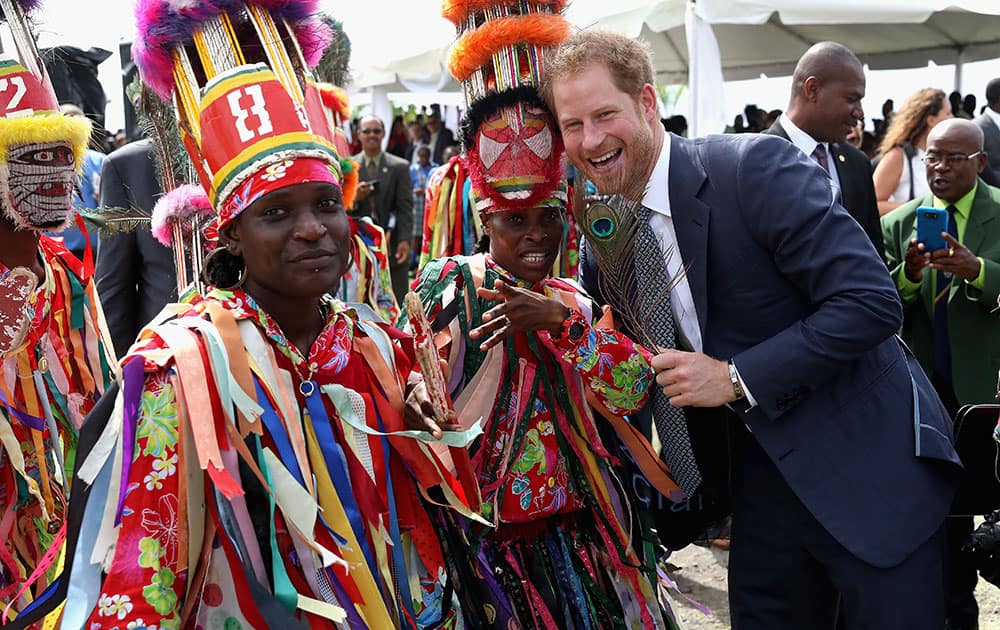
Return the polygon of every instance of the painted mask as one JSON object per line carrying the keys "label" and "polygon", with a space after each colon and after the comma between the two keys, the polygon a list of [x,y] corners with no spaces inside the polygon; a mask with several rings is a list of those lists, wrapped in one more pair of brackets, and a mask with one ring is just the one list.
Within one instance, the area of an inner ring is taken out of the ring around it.
{"label": "painted mask", "polygon": [[75,163],[73,146],[66,142],[52,142],[48,143],[12,145],[8,149],[8,159],[6,164],[0,164],[0,190],[3,194],[3,212],[19,228],[37,230],[56,230],[65,226],[72,218],[72,197],[75,179]]}

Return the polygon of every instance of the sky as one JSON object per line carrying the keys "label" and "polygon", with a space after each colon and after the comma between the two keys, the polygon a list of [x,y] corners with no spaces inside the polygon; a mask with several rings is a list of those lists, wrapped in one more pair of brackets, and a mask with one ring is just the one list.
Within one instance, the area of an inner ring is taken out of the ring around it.
{"label": "sky", "polygon": [[[454,27],[435,14],[441,0],[322,0],[323,7],[342,20],[351,42],[354,62],[389,54],[389,58],[400,58],[426,49],[428,41],[448,43],[454,38]],[[42,47],[65,44],[83,47],[97,46],[111,51],[115,54],[100,66],[99,74],[108,97],[107,126],[112,132],[123,124],[120,61],[118,55],[118,44],[133,37],[133,0],[45,0],[39,19],[39,40]],[[907,95],[921,87],[934,86],[949,92],[954,88],[954,70],[952,66],[933,66],[907,70],[880,70],[867,73],[868,89],[863,105],[869,118],[878,114],[885,98],[893,98],[898,106]],[[749,102],[765,110],[786,107],[790,87],[790,77],[731,82],[725,85],[725,110],[729,121]],[[1000,76],[1000,59],[968,64],[964,66],[962,91],[975,93],[981,104],[986,81]],[[570,6],[572,22],[586,24],[608,6],[605,0],[575,0]],[[625,8],[641,5],[648,0],[615,0],[614,7]],[[684,113],[685,106],[683,98],[678,109],[672,113]]]}

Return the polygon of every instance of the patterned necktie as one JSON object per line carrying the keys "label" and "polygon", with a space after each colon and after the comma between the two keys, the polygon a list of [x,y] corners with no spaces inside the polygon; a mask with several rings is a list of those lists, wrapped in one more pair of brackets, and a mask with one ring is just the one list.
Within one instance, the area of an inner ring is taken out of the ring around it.
{"label": "patterned necktie", "polygon": [[[637,298],[641,313],[649,313],[647,328],[648,336],[661,348],[677,348],[676,330],[669,291],[665,290],[670,281],[664,254],[649,223],[650,209],[640,205],[635,211],[639,224],[636,234],[636,253],[635,262]],[[702,480],[691,446],[683,409],[672,406],[660,387],[654,385],[651,395],[653,418],[661,443],[661,457],[669,467],[675,480],[688,497],[692,497]]]}
{"label": "patterned necktie", "polygon": [[[941,271],[936,271],[934,306],[934,351],[933,370],[934,374],[950,383],[952,376],[951,351],[948,327],[948,301],[954,278]],[[955,219],[956,206],[950,205],[946,208],[949,214],[948,233],[957,241],[959,236]]]}
{"label": "patterned necktie", "polygon": [[828,152],[825,145],[821,143],[818,143],[813,151],[811,155],[816,162],[821,166],[828,176],[830,175],[828,160]]}

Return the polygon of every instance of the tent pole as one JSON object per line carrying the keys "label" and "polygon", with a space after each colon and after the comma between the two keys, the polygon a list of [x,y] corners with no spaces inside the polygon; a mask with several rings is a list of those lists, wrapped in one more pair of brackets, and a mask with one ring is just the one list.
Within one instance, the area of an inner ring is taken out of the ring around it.
{"label": "tent pole", "polygon": [[964,56],[965,47],[963,46],[957,48],[957,55],[955,64],[954,81],[954,91],[962,92]]}

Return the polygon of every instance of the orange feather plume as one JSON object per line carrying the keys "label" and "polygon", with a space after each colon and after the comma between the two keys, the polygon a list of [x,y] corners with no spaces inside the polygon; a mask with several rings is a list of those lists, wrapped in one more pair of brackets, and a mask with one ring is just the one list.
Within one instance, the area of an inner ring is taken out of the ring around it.
{"label": "orange feather plume", "polygon": [[520,43],[530,44],[542,47],[555,46],[569,37],[571,30],[570,25],[563,16],[556,14],[530,14],[525,16],[507,17],[489,21],[478,28],[463,35],[452,48],[449,58],[449,69],[457,81],[463,82],[476,70],[490,61],[494,53],[503,48]]}
{"label": "orange feather plume", "polygon": [[343,173],[342,194],[344,206],[347,210],[353,209],[355,201],[357,188],[359,181],[359,165],[351,158],[342,158],[342,167],[345,162],[349,163],[350,168],[342,168]]}
{"label": "orange feather plume", "polygon": [[342,119],[346,120],[350,118],[350,110],[349,97],[344,89],[329,83],[316,83],[323,103],[333,111],[338,113]]}
{"label": "orange feather plume", "polygon": [[[503,4],[500,0],[444,0],[442,4],[441,15],[460,28],[470,13],[481,11],[499,6]],[[551,0],[548,2],[541,1],[536,3],[541,6],[551,6],[553,12],[561,12],[566,4],[566,0]]]}

